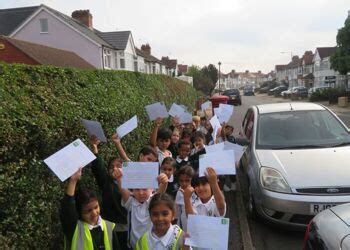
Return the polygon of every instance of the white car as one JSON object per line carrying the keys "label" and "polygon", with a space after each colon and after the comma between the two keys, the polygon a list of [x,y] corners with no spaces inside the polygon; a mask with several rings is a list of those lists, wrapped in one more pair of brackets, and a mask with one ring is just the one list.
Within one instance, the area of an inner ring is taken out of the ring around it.
{"label": "white car", "polygon": [[314,215],[331,206],[350,202],[350,135],[349,130],[343,122],[327,107],[312,103],[295,102],[291,103],[281,103],[258,105],[249,108],[242,124],[242,133],[250,142],[245,152],[241,165],[243,193],[249,213],[252,217],[258,216],[275,223],[300,228],[304,228]]}

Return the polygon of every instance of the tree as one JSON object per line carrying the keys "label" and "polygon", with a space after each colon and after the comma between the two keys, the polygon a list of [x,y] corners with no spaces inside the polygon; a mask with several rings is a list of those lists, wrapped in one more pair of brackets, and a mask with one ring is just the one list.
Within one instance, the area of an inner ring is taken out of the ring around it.
{"label": "tree", "polygon": [[203,74],[211,79],[213,83],[216,83],[218,80],[218,71],[216,67],[212,64],[208,64],[210,65],[203,67],[201,71],[203,72]]}
{"label": "tree", "polygon": [[[209,95],[210,95],[215,87],[215,86],[217,79],[215,80],[215,65],[213,70],[212,64],[212,66],[206,66],[201,69],[197,66],[193,65],[189,67],[187,75],[193,77],[193,84],[196,89],[203,92],[204,94]],[[216,74],[217,76],[217,71]]]}
{"label": "tree", "polygon": [[348,78],[347,75],[350,71],[350,16],[345,20],[344,27],[338,30],[338,33],[336,38],[337,42],[337,46],[336,51],[331,57],[330,59],[331,63],[331,68],[337,71],[341,74],[346,76],[346,83],[348,82]]}

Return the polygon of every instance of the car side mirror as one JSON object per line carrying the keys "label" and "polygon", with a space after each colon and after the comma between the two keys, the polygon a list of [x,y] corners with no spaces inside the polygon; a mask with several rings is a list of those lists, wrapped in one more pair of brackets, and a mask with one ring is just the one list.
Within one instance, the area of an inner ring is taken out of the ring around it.
{"label": "car side mirror", "polygon": [[247,146],[250,145],[250,142],[247,138],[243,137],[239,137],[241,138],[236,138],[236,144],[243,146]]}

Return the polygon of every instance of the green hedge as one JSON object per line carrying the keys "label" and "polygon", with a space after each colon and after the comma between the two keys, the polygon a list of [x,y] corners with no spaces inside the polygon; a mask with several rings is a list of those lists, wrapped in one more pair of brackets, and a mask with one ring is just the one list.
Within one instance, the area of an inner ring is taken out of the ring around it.
{"label": "green hedge", "polygon": [[329,88],[325,89],[320,89],[313,93],[312,94],[310,98],[310,101],[314,102],[315,101],[329,101],[330,104],[335,104],[338,102],[338,98],[344,96],[348,96],[349,98],[349,92],[345,90],[347,89],[341,88]]}
{"label": "green hedge", "polygon": [[[163,101],[169,106],[173,102],[181,103],[193,109],[198,93],[188,84],[170,77],[157,75],[148,75],[134,72],[91,70],[87,71],[49,67],[34,67],[22,65],[14,65],[0,64],[0,183],[0,248],[55,249],[62,245],[62,235],[58,215],[58,203],[64,192],[64,186],[43,162],[45,158],[79,137],[88,144],[87,134],[80,122],[81,118],[97,120],[101,122],[106,134],[110,137],[117,126],[136,114],[139,119],[139,127],[123,140],[127,153],[134,157],[143,145],[148,142],[151,125],[144,110],[145,105],[158,101]],[[115,152],[113,145],[109,142],[105,145],[101,145],[102,154],[106,157],[112,156]],[[85,168],[82,183],[94,185],[89,168]]]}

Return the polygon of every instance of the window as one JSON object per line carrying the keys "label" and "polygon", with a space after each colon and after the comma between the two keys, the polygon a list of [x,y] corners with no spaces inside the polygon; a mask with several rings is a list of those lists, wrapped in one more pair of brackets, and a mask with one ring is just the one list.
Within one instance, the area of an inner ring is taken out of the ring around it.
{"label": "window", "polygon": [[41,18],[43,19],[39,19],[40,23],[40,33],[48,33],[48,19],[46,18]]}
{"label": "window", "polygon": [[104,49],[104,64],[105,68],[111,68],[111,51],[107,49]]}
{"label": "window", "polygon": [[120,69],[125,69],[125,56],[124,51],[119,51],[120,61]]}
{"label": "window", "polygon": [[156,72],[156,67],[154,63],[153,62],[152,69],[152,73],[155,74]]}

